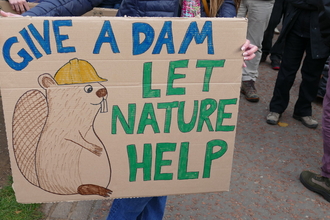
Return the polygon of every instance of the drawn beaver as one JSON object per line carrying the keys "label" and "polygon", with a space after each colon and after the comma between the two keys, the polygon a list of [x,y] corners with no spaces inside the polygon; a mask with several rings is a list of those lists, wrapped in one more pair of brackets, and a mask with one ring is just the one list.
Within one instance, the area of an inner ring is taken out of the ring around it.
{"label": "drawn beaver", "polygon": [[[107,80],[100,77],[89,62],[75,58],[71,60],[59,69],[54,77],[47,73],[40,75],[38,79],[40,85],[45,91],[45,96],[40,90],[30,90],[21,96],[16,104],[13,116],[13,143],[14,153],[19,170],[30,183],[44,190],[54,194],[67,195],[77,194],[86,195],[97,195],[108,197],[112,192],[108,188],[111,176],[111,168],[109,159],[106,149],[94,130],[94,122],[98,113],[107,112],[107,90],[100,82]],[[85,181],[87,175],[93,175],[93,183]],[[94,166],[102,169],[96,169],[92,172],[86,173],[86,168],[93,168]]]}

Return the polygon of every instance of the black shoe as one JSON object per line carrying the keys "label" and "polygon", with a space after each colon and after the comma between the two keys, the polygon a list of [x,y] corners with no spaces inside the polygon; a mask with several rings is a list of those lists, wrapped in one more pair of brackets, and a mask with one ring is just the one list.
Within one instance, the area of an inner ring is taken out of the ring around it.
{"label": "black shoe", "polygon": [[266,53],[262,53],[262,55],[260,61],[261,62],[265,62],[267,58],[268,54]]}
{"label": "black shoe", "polygon": [[273,70],[279,70],[280,68],[281,61],[279,60],[277,60],[273,59],[275,60],[271,60],[271,65]]}
{"label": "black shoe", "polygon": [[319,194],[324,197],[324,199],[330,202],[330,182],[329,178],[325,177],[322,176],[309,171],[303,171],[300,175],[300,182],[308,189]]}

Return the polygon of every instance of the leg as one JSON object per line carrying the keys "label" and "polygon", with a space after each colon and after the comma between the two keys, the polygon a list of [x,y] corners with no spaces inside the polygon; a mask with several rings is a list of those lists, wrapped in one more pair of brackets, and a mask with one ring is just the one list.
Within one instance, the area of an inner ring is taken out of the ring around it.
{"label": "leg", "polygon": [[312,59],[312,55],[310,41],[306,49],[306,53],[301,70],[302,76],[302,81],[300,85],[298,100],[297,101],[294,108],[294,114],[301,117],[308,116],[312,116],[312,108],[311,104],[316,97],[319,83],[322,72],[327,58],[319,59]]}
{"label": "leg", "polygon": [[273,60],[277,60],[281,61],[282,59],[283,50],[285,41],[283,39],[281,42],[277,41],[275,42],[270,51],[270,59]]}
{"label": "leg", "polygon": [[243,75],[242,80],[247,81],[251,80],[256,81],[258,74],[258,69],[261,56],[261,51],[263,36],[264,32],[267,27],[273,5],[273,1],[246,0],[248,9],[248,22],[247,39],[251,41],[251,43],[257,46],[258,50],[254,59],[245,62],[247,67],[243,69]]}
{"label": "leg", "polygon": [[167,196],[163,196],[161,197],[152,197],[152,198],[145,207],[143,211],[139,216],[137,219],[140,220],[151,220],[149,219],[157,220],[161,220],[163,217],[165,210]]}
{"label": "leg", "polygon": [[323,104],[323,113],[322,124],[323,144],[323,150],[324,152],[322,160],[322,164],[323,164],[321,168],[322,172],[322,176],[330,178],[330,83],[328,80],[327,84],[326,93],[324,97]]}
{"label": "leg", "polygon": [[256,90],[254,85],[256,80],[258,76],[258,70],[259,64],[261,57],[261,51],[263,36],[264,32],[267,27],[269,19],[273,5],[273,1],[245,0],[240,7],[238,15],[240,17],[245,16],[244,12],[248,14],[248,24],[247,37],[252,43],[258,47],[258,51],[255,53],[256,57],[252,60],[245,62],[247,67],[243,68],[242,77],[242,81],[241,91],[245,96],[248,101],[255,102],[259,102],[259,97]]}
{"label": "leg", "polygon": [[116,220],[120,219],[125,220],[137,219],[141,220],[148,219],[143,216],[149,217],[153,217],[149,219],[161,220],[163,216],[166,202],[166,197],[143,197],[141,198],[133,198],[115,199],[110,210],[107,220]]}
{"label": "leg", "polygon": [[[274,64],[276,64],[276,61],[280,66],[281,59],[282,61],[282,56],[284,48],[284,40],[280,41],[282,42],[277,41],[275,42],[270,50],[270,59],[271,61],[275,61]],[[282,16],[283,22],[285,19],[287,5],[288,3],[284,0],[281,2]],[[278,68],[272,68],[275,69],[280,69]]]}
{"label": "leg", "polygon": [[330,163],[330,84],[328,80],[327,87],[323,102],[323,115],[322,124],[323,144],[323,148],[324,152],[322,160],[321,175],[319,175],[310,171],[303,171],[300,175],[300,180],[303,185],[308,189],[321,195],[329,202],[330,202]]}
{"label": "leg", "polygon": [[280,22],[281,20],[283,7],[283,0],[275,0],[275,1],[269,21],[267,28],[264,33],[264,35],[262,43],[262,54],[268,55],[270,53],[272,46],[272,41],[274,33],[274,30]]}
{"label": "leg", "polygon": [[305,50],[306,39],[302,38],[291,32],[287,35],[286,41],[285,48],[283,56],[283,62],[281,63],[281,67],[278,73],[273,93],[273,96],[270,103],[270,112],[275,112],[281,114],[284,112],[288,105],[290,97],[290,90],[292,86],[295,79],[296,74],[300,66],[301,61]]}

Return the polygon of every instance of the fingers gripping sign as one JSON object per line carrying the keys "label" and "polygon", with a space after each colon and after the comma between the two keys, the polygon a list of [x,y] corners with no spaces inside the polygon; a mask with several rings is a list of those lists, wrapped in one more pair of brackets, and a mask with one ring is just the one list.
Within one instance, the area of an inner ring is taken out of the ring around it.
{"label": "fingers gripping sign", "polygon": [[7,12],[0,10],[0,15],[3,17],[23,17],[21,15],[15,14],[8,12]]}
{"label": "fingers gripping sign", "polygon": [[21,14],[30,9],[29,5],[27,4],[26,0],[9,0],[10,5],[11,4],[13,11],[14,9],[17,13]]}

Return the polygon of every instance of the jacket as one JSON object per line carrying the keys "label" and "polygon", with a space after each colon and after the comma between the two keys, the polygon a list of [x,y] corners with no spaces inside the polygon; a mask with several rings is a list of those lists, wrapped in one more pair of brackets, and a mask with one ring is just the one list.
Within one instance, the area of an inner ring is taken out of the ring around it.
{"label": "jacket", "polygon": [[[118,11],[117,16],[121,16],[144,17],[180,17],[181,12],[180,1],[178,0],[123,0],[122,4]],[[233,0],[225,0],[223,4],[217,13],[217,17],[236,17],[236,8]],[[206,18],[206,14],[204,10],[203,4],[201,2],[201,16]]]}
{"label": "jacket", "polygon": [[103,0],[101,4],[96,7],[99,7],[112,8],[116,5],[120,5],[122,1],[123,0]]}
{"label": "jacket", "polygon": [[43,0],[43,1],[33,8],[26,12],[21,15],[25,16],[79,16],[91,10],[102,2],[102,0]]}
{"label": "jacket", "polygon": [[[123,16],[146,17],[176,17],[180,16],[180,5],[179,0],[123,0],[122,4],[118,11],[117,16]],[[24,16],[79,16],[87,12],[102,2],[102,0],[45,0],[37,5],[37,6],[22,14]],[[225,0],[218,12],[218,17],[236,17],[236,9],[233,0]],[[201,12],[202,16],[206,16],[202,5],[201,3]]]}
{"label": "jacket", "polygon": [[279,35],[278,41],[280,42],[285,39],[288,33],[292,30],[293,26],[297,20],[298,17],[302,10],[306,10],[310,11],[310,37],[312,53],[312,59],[318,59],[328,57],[330,53],[330,48],[324,45],[321,35],[319,21],[318,19],[320,11],[319,10],[315,3],[315,2],[319,0],[286,0],[288,3],[288,5],[280,36]]}
{"label": "jacket", "polygon": [[315,4],[321,12],[319,17],[319,21],[321,34],[325,44],[330,47],[330,0],[316,0],[312,3]]}

